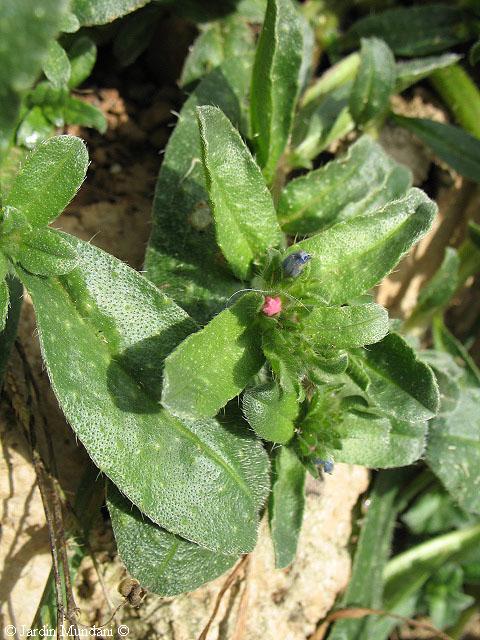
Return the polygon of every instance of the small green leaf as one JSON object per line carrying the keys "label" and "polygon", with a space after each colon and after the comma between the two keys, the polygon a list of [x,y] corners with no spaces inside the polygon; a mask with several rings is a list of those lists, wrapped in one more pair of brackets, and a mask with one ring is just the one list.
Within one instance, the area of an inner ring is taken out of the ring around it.
{"label": "small green leaf", "polygon": [[252,137],[255,145],[257,162],[262,167],[268,183],[273,179],[277,163],[287,144],[291,129],[294,111],[300,87],[300,74],[302,62],[303,42],[303,29],[302,22],[296,8],[290,0],[269,0],[263,27],[257,47],[251,85],[251,121]]}
{"label": "small green leaf", "polygon": [[462,386],[469,386],[478,387],[480,384],[480,370],[468,352],[459,340],[447,330],[441,318],[436,317],[433,322],[433,338],[435,350],[448,353],[454,358],[456,363],[461,367],[463,373],[459,381]]}
{"label": "small green leaf", "polygon": [[69,124],[77,124],[81,126],[95,128],[101,133],[105,133],[107,126],[107,121],[103,113],[98,108],[93,105],[76,98],[69,96],[65,100],[63,113],[65,122]]}
{"label": "small green leaf", "polygon": [[275,564],[278,569],[285,568],[294,560],[303,518],[305,499],[304,487],[305,483],[305,468],[293,451],[286,447],[280,447],[274,456],[272,470],[272,490],[269,501],[269,522],[275,556]]}
{"label": "small green leaf", "polygon": [[203,158],[211,207],[215,221],[218,243],[234,272],[241,279],[247,278],[251,273],[252,263],[257,259],[264,256],[269,248],[280,244],[281,236],[272,199],[259,168],[255,163],[247,147],[228,119],[219,109],[209,106],[198,107],[198,113],[203,151]]}
{"label": "small green leaf", "polygon": [[43,64],[43,70],[46,76],[52,83],[56,87],[60,87],[67,84],[70,78],[71,69],[70,62],[66,53],[62,46],[57,41],[52,41],[49,47],[47,56]]}
{"label": "small green leaf", "polygon": [[56,230],[48,228],[37,228],[23,235],[22,239],[16,258],[25,269],[31,273],[43,276],[63,275],[68,273],[76,267],[78,261],[76,253],[72,247]]}
{"label": "small green leaf", "polygon": [[418,353],[421,360],[431,367],[435,375],[439,389],[440,399],[439,416],[449,413],[455,409],[459,399],[461,391],[460,386],[463,370],[455,361],[453,357],[448,353],[437,351],[429,350]]}
{"label": "small green leaf", "polygon": [[393,8],[361,18],[351,27],[345,39],[345,46],[351,46],[358,42],[359,38],[375,36],[383,38],[396,55],[411,57],[432,54],[449,48],[470,38],[471,28],[465,19],[465,14],[460,8],[446,4],[427,4],[425,5]]}
{"label": "small green leaf", "polygon": [[234,14],[221,20],[200,26],[201,31],[194,43],[185,62],[179,83],[181,87],[187,87],[198,81],[204,76],[218,66],[226,59],[237,56],[243,56],[247,50],[254,46],[253,32],[244,16]]}
{"label": "small green leaf", "polygon": [[439,268],[431,279],[423,286],[418,297],[418,301],[414,313],[415,318],[416,316],[434,313],[445,306],[454,294],[458,285],[458,272],[460,261],[456,250],[451,247],[447,247],[445,251],[445,256]]}
{"label": "small green leaf", "polygon": [[434,152],[438,157],[449,165],[457,172],[475,182],[480,183],[480,140],[459,127],[421,118],[412,118],[396,115],[393,117],[396,123],[412,132]]}
{"label": "small green leaf", "polygon": [[162,397],[162,404],[174,414],[201,417],[214,417],[223,406],[245,388],[251,377],[257,373],[263,361],[260,345],[258,328],[254,326],[255,317],[261,302],[261,296],[251,293],[246,295],[212,319],[208,325],[182,342],[166,359]]}
{"label": "small green leaf", "polygon": [[288,254],[300,250],[304,250],[312,255],[305,281],[311,291],[316,293],[329,304],[342,304],[366,292],[391,271],[400,259],[429,229],[437,210],[436,204],[428,198],[424,192],[414,188],[409,190],[406,196],[374,212],[349,219],[336,225],[289,248]]}
{"label": "small green leaf", "polygon": [[73,13],[66,13],[62,18],[60,24],[60,30],[64,33],[75,33],[80,28],[80,24],[77,16]]}
{"label": "small green leaf", "polygon": [[463,56],[453,53],[446,53],[441,55],[418,58],[406,61],[397,62],[396,67],[396,92],[402,92],[407,88],[432,74],[436,70],[448,67],[458,62]]}
{"label": "small green leaf", "polygon": [[85,145],[81,139],[73,136],[64,135],[54,137],[40,144],[29,154],[16,178],[8,195],[5,204],[15,207],[25,215],[32,226],[41,227],[55,220],[75,195],[85,177],[88,164],[88,155]]}
{"label": "small green leaf", "polygon": [[249,424],[258,436],[265,440],[285,444],[291,439],[294,433],[294,422],[299,410],[296,393],[292,391],[288,392],[283,390],[276,382],[272,381],[259,386],[247,389],[243,396],[243,412]]}
{"label": "small green leaf", "polygon": [[132,13],[123,20],[120,27],[115,35],[113,46],[113,52],[121,67],[125,67],[133,63],[149,46],[153,36],[158,27],[159,21],[163,16],[162,7],[155,2],[151,2],[144,7]]}
{"label": "small green leaf", "polygon": [[177,420],[160,406],[162,364],[166,355],[194,328],[194,324],[184,311],[137,272],[90,244],[65,235],[79,257],[79,265],[72,273],[58,278],[42,278],[17,269],[33,301],[43,356],[53,389],[69,423],[99,469],[114,482],[122,493],[159,526],[211,550],[233,555],[250,551],[255,544],[259,512],[268,491],[268,459],[259,440],[232,424],[226,428],[214,420]]}
{"label": "small green leaf", "polygon": [[105,24],[113,21],[120,17],[125,15],[142,7],[147,4],[150,0],[73,0],[71,8],[78,18],[82,26],[88,26]]}
{"label": "small green leaf", "polygon": [[437,418],[431,422],[430,427],[426,458],[431,469],[441,481],[457,503],[468,512],[480,514],[480,494],[478,490],[478,470],[480,463],[480,390],[476,388],[468,388],[462,390],[457,406],[451,413]]}
{"label": "small green leaf", "polygon": [[9,291],[7,283],[4,278],[0,283],[0,332],[3,332],[5,328],[8,314],[9,306]]}
{"label": "small green leaf", "polygon": [[16,140],[18,145],[22,145],[31,150],[40,142],[51,136],[53,132],[53,126],[50,121],[46,118],[41,107],[35,106],[26,113],[16,133]]}
{"label": "small green leaf", "polygon": [[349,101],[349,110],[355,122],[359,125],[364,125],[383,115],[388,109],[390,96],[393,92],[395,86],[396,76],[395,60],[392,52],[385,42],[377,38],[361,39],[360,65],[354,81]]}
{"label": "small green leaf", "polygon": [[302,323],[303,334],[316,345],[323,347],[332,347],[338,349],[346,349],[358,347],[377,342],[383,338],[388,332],[388,312],[382,307],[374,303],[360,305],[336,307],[318,306],[314,308]]}
{"label": "small green leaf", "polygon": [[382,147],[367,136],[363,136],[349,148],[346,155],[340,159],[331,161],[322,167],[290,181],[283,190],[278,204],[278,214],[283,229],[288,233],[309,234],[328,227],[335,223],[357,215],[367,213],[403,196],[411,185],[411,174],[407,168],[397,164],[383,151]]}
{"label": "small green leaf", "polygon": [[161,528],[146,517],[124,497],[113,484],[108,483],[107,504],[112,521],[112,526],[119,554],[130,575],[139,581],[142,587],[155,594],[168,597],[191,591],[214,579],[229,569],[235,562],[237,557],[216,553],[192,543]]}
{"label": "small green leaf", "polygon": [[341,441],[341,450],[331,450],[335,461],[361,465],[372,468],[389,468],[407,466],[422,458],[426,445],[427,423],[419,421],[413,423],[359,412],[355,413],[347,412],[340,424],[335,426]]}
{"label": "small green leaf", "polygon": [[368,397],[375,402],[382,411],[398,420],[414,423],[428,420],[436,415],[439,407],[439,390],[433,373],[429,366],[418,359],[414,351],[400,335],[391,332],[382,341],[372,345],[362,351],[363,358],[362,362],[366,369],[370,382],[367,392]]}
{"label": "small green leaf", "polygon": [[69,88],[76,88],[90,76],[96,61],[97,55],[97,48],[94,42],[87,36],[79,36],[68,50],[68,56],[70,61],[71,69],[70,79],[68,84]]}

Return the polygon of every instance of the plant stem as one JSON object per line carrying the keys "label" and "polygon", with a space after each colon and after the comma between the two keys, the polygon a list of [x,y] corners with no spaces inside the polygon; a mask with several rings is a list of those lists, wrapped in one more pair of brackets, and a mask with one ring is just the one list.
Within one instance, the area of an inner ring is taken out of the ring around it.
{"label": "plant stem", "polygon": [[467,131],[480,139],[480,91],[467,72],[460,65],[456,64],[445,68],[436,70],[430,77],[430,82],[449,108],[458,123]]}
{"label": "plant stem", "polygon": [[302,107],[317,99],[355,77],[360,63],[360,55],[357,53],[352,53],[330,68],[311,85],[305,92],[301,101]]}

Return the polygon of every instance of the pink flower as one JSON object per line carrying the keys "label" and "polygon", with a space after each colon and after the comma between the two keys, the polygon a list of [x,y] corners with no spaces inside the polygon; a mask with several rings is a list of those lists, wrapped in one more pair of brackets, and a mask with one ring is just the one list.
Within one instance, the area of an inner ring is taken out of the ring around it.
{"label": "pink flower", "polygon": [[265,315],[270,317],[276,315],[280,313],[282,309],[282,302],[280,297],[276,297],[266,296],[263,305],[262,310]]}

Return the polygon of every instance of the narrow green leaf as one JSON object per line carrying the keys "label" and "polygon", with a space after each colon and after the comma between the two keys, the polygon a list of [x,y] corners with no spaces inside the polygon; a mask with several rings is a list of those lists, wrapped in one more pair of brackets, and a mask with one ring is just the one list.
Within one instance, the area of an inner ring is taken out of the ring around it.
{"label": "narrow green leaf", "polygon": [[97,48],[94,42],[87,36],[79,36],[68,50],[68,54],[71,67],[70,79],[68,84],[69,88],[76,88],[90,76],[96,61],[97,53]]}
{"label": "narrow green leaf", "polygon": [[291,129],[294,111],[300,87],[300,72],[302,63],[303,41],[302,22],[296,8],[290,0],[268,0],[267,9],[263,27],[257,47],[251,85],[251,122],[252,136],[255,145],[257,161],[262,168],[269,183],[273,178],[277,163],[287,144]]}
{"label": "narrow green leaf", "polygon": [[142,587],[155,594],[168,597],[191,591],[214,579],[229,569],[235,562],[237,557],[216,553],[192,543],[161,528],[146,517],[124,497],[113,484],[108,483],[107,504],[120,557],[131,576],[139,581]]}
{"label": "narrow green leaf", "polygon": [[390,96],[393,92],[395,86],[396,76],[395,60],[393,54],[384,41],[377,38],[362,38],[361,42],[360,65],[352,87],[349,102],[349,110],[355,122],[359,125],[364,125],[383,115],[388,109]]}
{"label": "narrow green leaf", "polygon": [[225,305],[226,300],[240,287],[237,279],[233,278],[218,247],[212,217],[209,209],[204,170],[201,160],[201,143],[196,112],[196,106],[214,104],[220,108],[236,126],[242,122],[242,104],[248,88],[250,55],[246,54],[242,59],[232,59],[214,71],[201,82],[183,106],[177,125],[169,140],[157,183],[153,208],[153,228],[147,252],[145,265],[148,277],[160,287],[166,287],[170,296],[183,306],[199,320],[206,322]]}
{"label": "narrow green leaf", "polygon": [[261,172],[239,134],[224,114],[217,108],[210,106],[198,107],[198,114],[202,143],[204,164],[211,208],[215,220],[217,240],[235,275],[244,280],[251,274],[252,262],[264,256],[269,248],[278,245],[282,239],[272,199]]}
{"label": "narrow green leaf", "polygon": [[309,234],[356,215],[367,213],[403,196],[411,185],[411,175],[408,169],[394,162],[383,150],[381,146],[365,135],[353,144],[342,158],[331,161],[322,167],[290,181],[282,192],[278,207],[278,214],[283,229],[288,233]]}
{"label": "narrow green leaf", "polygon": [[442,319],[437,317],[433,322],[433,337],[435,349],[442,352],[446,352],[453,356],[458,365],[462,368],[463,372],[460,383],[463,385],[477,387],[480,385],[480,370],[463,345],[454,335],[450,333],[444,324]]}
{"label": "narrow green leaf", "polygon": [[201,417],[215,416],[224,405],[243,390],[252,376],[256,374],[262,365],[263,359],[260,345],[258,329],[254,324],[255,317],[261,303],[261,296],[251,293],[245,295],[233,305],[214,317],[206,327],[190,336],[179,345],[176,350],[167,357],[165,364],[162,404],[174,414]]}
{"label": "narrow green leaf", "polygon": [[28,0],[12,0],[0,3],[0,40],[1,44],[0,61],[0,100],[2,107],[0,111],[0,151],[4,150],[9,141],[17,120],[20,103],[20,94],[31,86],[37,78],[51,42],[55,39],[68,8],[68,0],[39,0],[35,2]]}
{"label": "narrow green leaf", "polygon": [[351,27],[345,39],[345,46],[354,46],[361,37],[377,36],[385,40],[395,54],[408,57],[433,54],[447,49],[470,38],[471,28],[465,18],[465,14],[460,8],[446,4],[435,3],[417,6],[393,8],[361,18]]}
{"label": "narrow green leaf", "polygon": [[338,450],[332,450],[332,455],[335,461],[365,466],[371,468],[389,468],[406,466],[412,464],[420,459],[424,453],[426,444],[427,422],[417,421],[413,423],[360,412],[356,413],[346,412],[343,420],[336,428],[341,440],[342,447]]}
{"label": "narrow green leaf", "polygon": [[286,447],[279,447],[273,459],[272,476],[272,490],[269,501],[269,519],[271,535],[274,548],[276,568],[285,568],[294,560],[303,518],[305,499],[304,489],[306,472],[304,466],[299,460],[293,451]]}
{"label": "narrow green leaf", "polygon": [[0,332],[3,332],[5,328],[8,314],[9,304],[9,291],[7,283],[4,278],[0,283]]}
{"label": "narrow green leaf", "polygon": [[107,121],[103,113],[98,108],[93,105],[71,96],[68,96],[65,101],[63,113],[65,122],[69,124],[77,124],[81,126],[95,128],[101,133],[105,133],[107,126]]}
{"label": "narrow green leaf", "polygon": [[329,304],[342,304],[366,292],[391,271],[400,259],[429,229],[437,210],[435,203],[428,198],[424,192],[414,188],[409,190],[405,197],[389,204],[375,212],[349,219],[336,225],[289,248],[288,255],[301,249],[313,255],[306,275],[309,289],[315,292]]}
{"label": "narrow green leaf", "polygon": [[412,85],[431,75],[434,71],[451,66],[461,60],[462,56],[455,53],[446,53],[436,56],[431,56],[412,59],[412,60],[397,62],[396,67],[396,92],[401,92]]}
{"label": "narrow green leaf", "polygon": [[393,120],[398,124],[404,127],[413,133],[423,142],[430,147],[437,156],[453,168],[457,172],[475,182],[480,183],[480,140],[458,127],[426,119],[416,118],[411,118],[395,115]]}
{"label": "narrow green leaf", "polygon": [[427,461],[431,469],[439,478],[457,503],[464,509],[469,512],[480,514],[480,497],[478,481],[478,470],[480,463],[480,390],[473,388],[462,389],[457,406],[451,413],[437,418],[431,422],[427,452]]}
{"label": "narrow green leaf", "polygon": [[147,4],[151,0],[73,0],[71,8],[78,18],[82,26],[88,26],[106,24]]}
{"label": "narrow green leaf", "polygon": [[272,381],[257,387],[253,387],[246,390],[243,396],[242,404],[244,414],[249,424],[258,436],[265,440],[285,444],[291,439],[294,433],[294,421],[299,411],[296,392],[292,391],[284,391],[276,382]]}
{"label": "narrow green leaf", "polygon": [[268,460],[261,444],[243,429],[225,428],[214,420],[177,420],[159,405],[163,359],[193,329],[193,323],[186,313],[139,274],[116,259],[87,243],[65,235],[79,256],[79,266],[69,275],[59,278],[43,278],[18,271],[33,300],[43,356],[53,389],[68,421],[99,469],[149,518],[169,531],[212,550],[232,555],[250,551],[255,543],[259,509],[265,500],[268,482]]}
{"label": "narrow green leaf", "polygon": [[77,255],[74,248],[54,229],[46,228],[37,228],[23,235],[19,249],[16,258],[23,268],[34,274],[44,276],[50,276],[67,274],[75,268],[78,262]]}
{"label": "narrow green leaf", "polygon": [[201,31],[194,43],[185,62],[179,83],[181,87],[187,87],[198,81],[208,73],[221,64],[224,60],[237,56],[242,56],[254,46],[253,32],[245,18],[240,15],[234,14],[223,19],[200,27]]}
{"label": "narrow green leaf", "polygon": [[74,196],[84,180],[88,164],[88,155],[85,145],[81,139],[73,136],[64,135],[54,137],[40,144],[29,154],[16,178],[4,204],[15,207],[27,217],[30,224],[35,227],[41,227],[55,220],[68,204]]}
{"label": "narrow green leaf", "polygon": [[458,284],[458,272],[460,261],[456,250],[451,247],[447,247],[445,251],[445,255],[439,268],[432,278],[423,286],[418,297],[418,301],[414,313],[415,316],[434,313],[447,304],[456,291]]}
{"label": "narrow green leaf", "polygon": [[318,306],[313,309],[303,322],[302,327],[304,335],[316,345],[323,347],[332,347],[338,349],[346,349],[358,347],[377,342],[383,338],[388,332],[388,312],[382,307],[374,303],[360,305],[336,307]]}
{"label": "narrow green leaf", "polygon": [[70,78],[71,69],[69,59],[63,47],[57,41],[52,41],[49,47],[47,56],[43,63],[43,70],[46,76],[56,88],[67,84]]}
{"label": "narrow green leaf", "polygon": [[399,420],[413,423],[428,420],[436,415],[439,407],[439,392],[433,372],[428,366],[418,359],[414,351],[399,334],[389,333],[382,341],[372,345],[362,351],[364,365],[370,380],[367,395],[386,413]]}

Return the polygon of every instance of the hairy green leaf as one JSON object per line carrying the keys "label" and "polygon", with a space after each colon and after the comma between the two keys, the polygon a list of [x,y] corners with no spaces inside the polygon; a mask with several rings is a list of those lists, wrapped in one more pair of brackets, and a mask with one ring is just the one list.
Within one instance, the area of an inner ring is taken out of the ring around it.
{"label": "hairy green leaf", "polygon": [[221,20],[200,27],[201,31],[189,53],[184,65],[179,83],[181,87],[186,87],[198,81],[208,73],[228,59],[235,57],[243,57],[254,45],[254,39],[252,30],[243,16],[234,14]]}
{"label": "hairy green leaf", "polygon": [[437,384],[433,373],[429,366],[419,360],[414,351],[399,334],[389,333],[382,341],[372,345],[362,351],[362,361],[370,381],[367,391],[368,397],[375,402],[382,411],[398,420],[414,423],[428,420],[436,415],[439,407],[439,393]]}
{"label": "hairy green leaf", "polygon": [[292,450],[287,447],[280,447],[274,455],[272,469],[272,490],[269,501],[269,519],[271,535],[274,548],[276,568],[285,568],[293,561],[296,553],[303,518],[305,499],[305,468]]}
{"label": "hairy green leaf", "polygon": [[438,414],[440,416],[451,412],[457,405],[461,392],[460,385],[463,372],[462,368],[458,365],[452,356],[448,353],[438,351],[429,350],[418,353],[421,360],[430,366],[434,373],[439,388],[440,404]]}
{"label": "hairy green leaf", "polygon": [[437,351],[449,353],[455,360],[462,370],[462,375],[459,381],[462,386],[471,386],[476,387],[480,386],[480,370],[460,341],[452,334],[448,330],[445,326],[441,318],[435,317],[433,323],[433,334],[434,346]]}
{"label": "hairy green leaf", "polygon": [[345,349],[358,347],[380,341],[388,332],[388,313],[384,308],[374,303],[361,305],[337,307],[315,306],[302,324],[303,334],[316,345],[323,347],[333,347],[337,349]]}
{"label": "hairy green leaf", "polygon": [[296,392],[292,391],[285,391],[273,380],[260,386],[247,389],[243,396],[242,404],[244,414],[249,424],[259,437],[268,441],[284,444],[290,440],[294,433],[294,421],[299,411]]}
{"label": "hairy green leaf", "polygon": [[348,32],[345,41],[346,46],[354,45],[362,37],[378,36],[385,40],[395,54],[409,57],[437,53],[469,39],[471,29],[464,17],[464,12],[460,8],[446,4],[430,4],[388,9],[382,12],[366,16],[357,21]]}
{"label": "hairy green leaf", "polygon": [[68,84],[69,88],[76,88],[90,76],[96,61],[97,53],[97,48],[94,42],[87,36],[79,36],[68,50],[68,54],[70,62],[71,70],[70,79]]}
{"label": "hairy green leaf", "polygon": [[74,13],[67,13],[62,17],[60,24],[60,30],[64,33],[75,33],[80,28],[80,24],[78,19]]}
{"label": "hairy green leaf", "polygon": [[33,301],[43,356],[53,389],[69,423],[95,463],[141,511],[156,523],[170,531],[210,549],[232,555],[250,551],[255,543],[259,510],[266,496],[268,480],[268,460],[261,444],[242,429],[221,426],[216,420],[178,420],[160,407],[162,363],[165,357],[194,327],[186,313],[139,274],[116,259],[87,243],[65,236],[79,255],[79,265],[72,273],[60,278],[42,278],[17,270]]}
{"label": "hairy green leaf", "polygon": [[394,120],[399,125],[404,127],[413,133],[423,142],[430,147],[437,156],[453,168],[457,172],[475,182],[480,183],[480,140],[459,127],[421,118],[411,118],[395,115]]}
{"label": "hairy green leaf", "polygon": [[480,390],[476,388],[468,388],[462,390],[457,406],[451,413],[437,418],[431,422],[427,452],[427,461],[431,469],[440,479],[457,503],[466,511],[480,514],[480,501],[478,469],[480,464]]}
{"label": "hairy green leaf", "polygon": [[456,250],[451,247],[447,247],[445,251],[445,255],[439,268],[434,275],[424,286],[421,290],[418,299],[417,305],[414,311],[414,316],[429,314],[433,313],[437,311],[447,304],[456,291],[458,284],[458,272],[460,261]]}
{"label": "hairy green leaf", "polygon": [[63,47],[57,41],[52,41],[49,47],[47,56],[43,63],[43,70],[46,76],[56,88],[65,85],[69,82],[71,71],[70,61]]}
{"label": "hairy green leaf", "polygon": [[384,152],[382,148],[368,136],[363,136],[352,145],[344,157],[331,161],[322,167],[290,181],[283,190],[278,204],[278,214],[283,229],[288,233],[309,234],[328,227],[335,223],[357,215],[367,213],[403,196],[411,185],[411,174],[407,168],[397,164]]}
{"label": "hairy green leaf", "polygon": [[188,337],[166,358],[162,399],[162,404],[176,415],[186,415],[198,417],[210,417],[216,415],[225,404],[243,390],[252,376],[256,374],[262,365],[263,360],[258,329],[253,322],[261,302],[261,295],[249,293],[216,316],[201,330]]}
{"label": "hairy green leaf", "polygon": [[302,62],[303,40],[302,22],[296,8],[290,0],[269,0],[263,27],[257,47],[251,85],[251,122],[252,136],[255,145],[257,161],[262,168],[269,183],[273,178],[277,163],[287,144],[291,129],[294,111],[300,87],[300,74]]}
{"label": "hairy green leaf", "polygon": [[85,145],[81,139],[73,136],[61,135],[41,143],[29,154],[16,178],[6,199],[5,204],[16,208],[24,214],[32,226],[39,227],[46,225],[56,219],[74,196],[84,179],[88,164],[88,155]]}
{"label": "hairy green leaf", "polygon": [[137,9],[147,4],[151,0],[73,0],[71,8],[78,18],[82,26],[100,25],[108,23]]}
{"label": "hairy green leaf", "polygon": [[396,67],[396,92],[402,92],[407,88],[432,74],[436,70],[448,67],[458,62],[462,56],[455,53],[446,53],[436,56],[431,56],[412,59],[412,60],[397,62]]}
{"label": "hairy green leaf", "polygon": [[396,73],[395,60],[392,52],[385,42],[377,38],[362,38],[361,42],[360,65],[352,87],[349,102],[349,110],[355,122],[359,125],[364,125],[383,115],[388,109],[390,96],[393,92],[396,79]]}
{"label": "hairy green leaf", "polygon": [[165,597],[169,597],[194,590],[203,584],[218,577],[233,565],[237,557],[214,552],[190,542],[163,529],[147,518],[123,496],[113,484],[108,483],[107,504],[112,521],[112,526],[120,556],[130,575],[139,581],[142,587],[151,592]]}
{"label": "hairy green leaf", "polygon": [[26,270],[34,274],[44,276],[62,275],[70,272],[76,267],[78,260],[75,250],[56,230],[48,228],[37,228],[23,235],[21,241],[18,251],[15,257]]}
{"label": "hairy green leaf", "polygon": [[362,294],[372,287],[391,271],[400,259],[429,229],[437,210],[435,203],[428,198],[424,192],[414,188],[409,190],[406,196],[372,213],[352,218],[338,224],[289,248],[288,254],[300,250],[304,250],[312,255],[305,281],[310,290],[314,291],[329,304],[341,304]]}
{"label": "hairy green leaf", "polygon": [[31,150],[40,142],[51,136],[53,132],[53,125],[45,116],[41,107],[35,106],[27,112],[20,125],[17,130],[16,137],[16,141],[17,145],[22,145]]}
{"label": "hairy green leaf", "polygon": [[246,279],[251,273],[252,263],[257,259],[264,256],[269,248],[279,244],[281,239],[281,234],[271,196],[265,184],[262,174],[238,132],[223,113],[217,108],[210,106],[198,107],[198,114],[202,143],[203,157],[210,203],[216,226],[217,241],[233,271],[241,279]]}
{"label": "hairy green leaf", "polygon": [[146,268],[148,277],[160,287],[167,287],[168,294],[199,320],[206,321],[224,305],[229,296],[239,289],[238,279],[233,278],[216,243],[212,217],[209,211],[204,169],[201,160],[201,144],[195,107],[202,105],[215,104],[237,125],[241,124],[242,114],[241,105],[248,89],[249,69],[248,55],[239,60],[234,58],[215,70],[200,83],[182,108],[179,120],[167,147],[157,183],[153,208],[153,228],[146,256]]}

